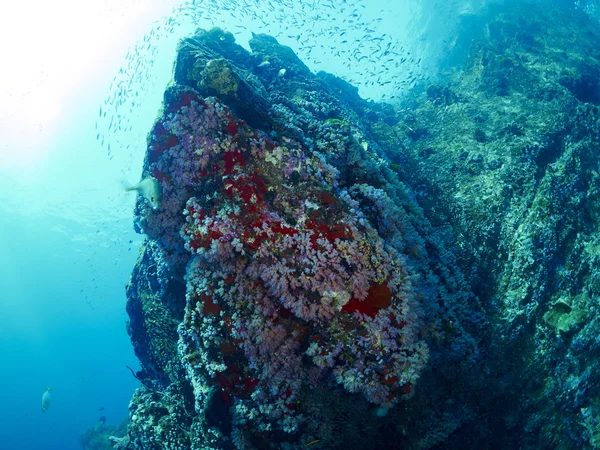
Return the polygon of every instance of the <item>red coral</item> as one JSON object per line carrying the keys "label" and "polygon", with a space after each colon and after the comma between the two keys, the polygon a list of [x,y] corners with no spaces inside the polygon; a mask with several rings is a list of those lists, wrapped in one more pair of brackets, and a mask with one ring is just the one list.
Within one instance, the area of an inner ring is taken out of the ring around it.
{"label": "red coral", "polygon": [[179,110],[183,107],[189,107],[192,101],[195,101],[202,105],[206,107],[207,105],[205,101],[195,92],[191,91],[181,91],[176,94],[176,96],[168,106],[166,109],[166,113],[173,113]]}
{"label": "red coral", "polygon": [[234,120],[232,118],[229,123],[226,127],[225,129],[229,134],[233,136],[236,134],[237,134],[238,128]]}
{"label": "red coral", "polygon": [[227,152],[223,155],[223,159],[225,163],[224,175],[231,175],[236,164],[239,164],[239,166],[243,167],[247,164],[241,152]]}
{"label": "red coral", "polygon": [[314,232],[310,238],[313,248],[317,249],[318,245],[316,241],[320,238],[324,238],[332,244],[336,239],[347,238],[351,236],[349,228],[346,225],[338,224],[329,225],[311,218],[305,225],[308,230],[312,230]]}
{"label": "red coral", "polygon": [[355,298],[351,298],[346,305],[342,306],[342,312],[353,313],[357,311],[370,317],[374,318],[379,311],[379,310],[387,307],[391,305],[392,295],[391,291],[385,282],[381,284],[372,284],[365,299],[361,301]]}
{"label": "red coral", "polygon": [[213,302],[212,297],[207,295],[203,293],[201,296],[201,300],[203,301],[202,312],[205,315],[214,315],[218,316],[221,310],[222,309],[220,305]]}

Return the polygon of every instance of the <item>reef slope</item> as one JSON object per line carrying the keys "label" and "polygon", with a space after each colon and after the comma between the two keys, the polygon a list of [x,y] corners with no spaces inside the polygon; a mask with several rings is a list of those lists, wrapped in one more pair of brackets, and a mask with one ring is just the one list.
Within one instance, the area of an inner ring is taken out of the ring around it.
{"label": "reef slope", "polygon": [[[279,45],[273,38],[259,34],[250,42],[252,54],[237,45],[230,34],[216,29],[183,40],[179,46],[173,82],[165,92],[164,106],[148,138],[144,175],[159,180],[163,199],[157,209],[140,196],[136,209],[136,228],[148,236],[128,287],[129,331],[143,369],[137,374],[143,384],[131,401],[130,445],[139,449],[167,442],[171,448],[297,448],[317,440],[322,448],[367,448],[371,445],[396,445],[404,441],[431,442],[431,431],[439,439],[475,413],[458,399],[450,422],[442,417],[450,411],[435,399],[451,389],[456,397],[467,396],[480,350],[471,332],[483,332],[484,317],[449,249],[454,240],[448,228],[432,227],[370,130],[379,120],[394,125],[399,118],[391,108],[362,100],[351,86],[329,74],[313,75],[289,48]],[[420,394],[421,386],[444,380],[435,393]],[[442,418],[434,424],[419,419],[433,411]],[[419,429],[423,436],[406,439],[405,428]]]}
{"label": "reef slope", "polygon": [[136,375],[143,382],[131,401],[127,448],[216,449],[317,448],[594,448],[600,444],[598,389],[600,385],[598,360],[599,224],[600,34],[582,12],[520,4],[509,10],[492,7],[462,18],[460,32],[447,51],[436,81],[417,85],[400,106],[363,101],[353,86],[327,73],[312,74],[292,50],[266,35],[255,35],[247,52],[222,30],[200,31],[179,43],[173,81],[165,92],[163,107],[148,137],[144,174],[159,181],[163,199],[157,209],[140,196],[134,226],[147,237],[127,289],[130,334],[142,368]]}

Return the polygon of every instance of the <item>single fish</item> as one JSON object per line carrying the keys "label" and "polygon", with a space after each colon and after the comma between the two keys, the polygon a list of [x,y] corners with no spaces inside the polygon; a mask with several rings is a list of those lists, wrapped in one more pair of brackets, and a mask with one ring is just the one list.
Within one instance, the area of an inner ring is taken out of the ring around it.
{"label": "single fish", "polygon": [[329,118],[324,121],[324,123],[327,125],[333,125],[342,127],[346,127],[350,125],[348,122],[337,118]]}
{"label": "single fish", "polygon": [[284,76],[286,74],[286,70],[287,69],[283,68],[278,72],[278,77],[280,78]]}
{"label": "single fish", "polygon": [[151,206],[155,209],[159,208],[162,197],[162,193],[160,184],[154,177],[148,177],[133,186],[125,186],[124,188],[126,192],[132,191],[136,191],[150,202]]}
{"label": "single fish", "polygon": [[51,403],[51,396],[50,391],[54,389],[47,386],[46,387],[46,391],[43,393],[42,398],[42,412],[46,412],[49,408]]}

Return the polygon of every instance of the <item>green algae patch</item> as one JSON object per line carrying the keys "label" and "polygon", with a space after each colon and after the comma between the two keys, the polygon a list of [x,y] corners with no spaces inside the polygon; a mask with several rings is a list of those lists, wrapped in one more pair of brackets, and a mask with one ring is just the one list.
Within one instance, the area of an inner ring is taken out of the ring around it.
{"label": "green algae patch", "polygon": [[[549,310],[544,314],[543,319],[548,325],[556,329],[557,332],[567,332],[578,327],[587,320],[588,314],[583,310],[572,307],[566,299],[559,299],[551,305]],[[578,301],[573,301],[572,304],[578,304]]]}

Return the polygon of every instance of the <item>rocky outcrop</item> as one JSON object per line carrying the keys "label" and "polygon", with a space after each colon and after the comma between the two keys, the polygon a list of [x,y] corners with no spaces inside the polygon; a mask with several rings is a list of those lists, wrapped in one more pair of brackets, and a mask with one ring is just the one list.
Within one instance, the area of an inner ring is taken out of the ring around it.
{"label": "rocky outcrop", "polygon": [[143,369],[135,375],[143,382],[131,401],[130,448],[243,448],[407,448],[591,448],[598,445],[598,304],[599,119],[596,79],[600,35],[583,14],[565,8],[557,14],[532,4],[509,9],[490,8],[464,19],[464,33],[452,44],[435,83],[417,86],[402,105],[390,106],[362,100],[354,87],[330,74],[312,74],[290,49],[268,36],[255,35],[247,52],[222,30],[201,31],[180,43],[172,84],[166,89],[163,108],[149,135],[143,175],[159,181],[163,200],[156,210],[140,196],[136,208],[136,228],[148,236],[128,287],[129,332]]}
{"label": "rocky outcrop", "polygon": [[[317,440],[321,445],[360,448],[376,438],[383,443],[401,439],[399,424],[395,433],[381,430],[392,427],[399,403],[419,394],[420,377],[430,377],[433,368],[451,363],[454,373],[467,373],[478,358],[478,348],[468,329],[479,329],[484,319],[447,245],[454,239],[445,230],[433,228],[394,171],[360,116],[390,119],[387,109],[345,93],[344,82],[328,74],[312,75],[291,50],[267,36],[254,36],[251,54],[235,44],[231,35],[216,29],[184,40],[179,47],[174,82],[166,91],[163,111],[149,136],[144,174],[161,182],[162,204],[155,210],[140,197],[136,211],[136,227],[149,236],[128,289],[131,336],[143,369],[137,374],[143,383],[132,403],[131,443],[141,448],[166,439],[186,448],[265,448],[269,446],[301,446]],[[349,418],[348,410],[362,404]]]}
{"label": "rocky outcrop", "polygon": [[379,140],[391,146],[400,139],[403,149],[394,154],[399,175],[411,186],[431,223],[452,225],[459,264],[472,281],[473,290],[485,308],[491,334],[485,360],[500,390],[512,394],[512,398],[487,415],[504,421],[510,433],[486,432],[490,439],[504,444],[498,448],[595,448],[598,444],[598,369],[596,339],[598,332],[599,269],[598,236],[600,199],[597,76],[600,67],[599,30],[583,13],[573,9],[529,4],[487,8],[478,16],[465,16],[459,36],[477,36],[472,42],[459,38],[443,66],[438,83],[428,86],[410,101],[410,111],[392,130],[380,129]]}

